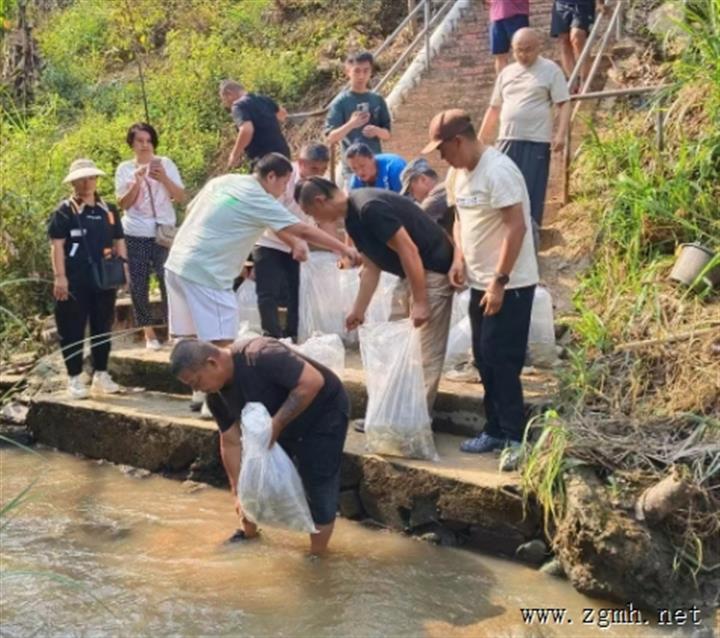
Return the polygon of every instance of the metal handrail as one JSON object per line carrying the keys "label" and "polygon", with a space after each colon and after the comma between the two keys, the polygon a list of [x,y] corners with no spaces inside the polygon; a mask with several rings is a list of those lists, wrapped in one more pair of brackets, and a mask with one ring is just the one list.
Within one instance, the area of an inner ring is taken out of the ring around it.
{"label": "metal handrail", "polygon": [[[624,8],[625,0],[618,0],[601,41],[599,49],[595,56],[591,70],[582,87],[579,96],[587,94],[610,40],[614,26],[617,34],[621,33],[620,17]],[[572,111],[565,137],[565,143],[563,151],[563,204],[567,205],[569,201],[570,169],[571,157],[572,125],[580,106],[579,100]],[[568,86],[572,88],[580,73],[580,72],[591,53],[594,43],[598,36],[604,15],[601,13],[598,17],[572,72],[568,81]],[[571,99],[582,99],[575,95]]]}
{"label": "metal handrail", "polygon": [[[403,52],[390,69],[372,88],[373,91],[378,91],[398,69],[402,61],[406,60],[410,53],[422,38],[425,38],[426,56],[428,67],[430,59],[430,28],[435,25],[437,21],[454,0],[447,0],[431,17],[433,0],[421,0],[416,5],[393,31],[372,53],[375,58],[393,43],[416,15],[423,9],[425,20],[424,28],[420,33]],[[326,114],[330,105],[337,95],[349,86],[349,81],[343,86],[324,107],[310,111],[288,114],[288,120],[303,120],[309,117],[318,117]]]}
{"label": "metal handrail", "polygon": [[[426,64],[429,68],[430,56],[429,48],[430,32],[444,14],[446,10],[451,4],[453,0],[446,0],[445,2],[425,26],[421,32],[417,35],[382,78],[378,82],[372,90],[379,91],[411,53],[420,40],[424,38],[426,45]],[[424,0],[428,7],[427,0]]]}

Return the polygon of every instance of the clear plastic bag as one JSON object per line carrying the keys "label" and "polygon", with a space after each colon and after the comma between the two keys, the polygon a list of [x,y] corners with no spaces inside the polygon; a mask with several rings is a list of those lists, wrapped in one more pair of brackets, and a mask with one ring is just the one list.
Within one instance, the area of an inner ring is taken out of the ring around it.
{"label": "clear plastic bag", "polygon": [[265,407],[259,403],[249,403],[243,408],[241,421],[242,435],[242,460],[238,483],[238,498],[245,516],[253,522],[300,532],[317,533],[309,508],[300,476],[291,460],[279,444],[275,444],[268,450],[271,434],[271,418]]}
{"label": "clear plastic bag", "polygon": [[456,293],[453,298],[450,326],[452,327],[456,325],[466,317],[468,316],[469,310],[470,297],[471,293],[469,288]]}
{"label": "clear plastic bag", "polygon": [[367,309],[365,320],[365,324],[369,324],[389,321],[391,316],[394,291],[400,280],[397,276],[387,272],[382,272],[379,281],[378,286]]}
{"label": "clear plastic bag", "polygon": [[341,283],[341,270],[337,268],[337,258],[333,253],[319,252],[311,252],[308,260],[300,265],[299,337],[302,342],[314,333],[345,335],[346,299],[347,293]]}
{"label": "clear plastic bag", "polygon": [[552,301],[551,295],[545,287],[537,285],[535,289],[529,332],[527,364],[538,367],[552,367],[557,358]]}
{"label": "clear plastic bag", "polygon": [[449,332],[448,341],[445,358],[445,367],[450,368],[466,362],[472,358],[471,352],[472,346],[472,335],[470,318],[468,314],[452,327]]}
{"label": "clear plastic bag", "polygon": [[338,376],[342,376],[345,369],[345,348],[342,339],[336,334],[325,335],[315,334],[301,345],[287,344],[292,348],[301,354],[323,365],[331,370]]}
{"label": "clear plastic bag", "polygon": [[242,321],[239,323],[239,327],[236,339],[250,339],[260,337],[261,335],[260,333],[254,330],[250,329],[249,322],[247,321]]}
{"label": "clear plastic bag", "polygon": [[235,292],[237,301],[240,322],[247,322],[249,331],[262,332],[260,315],[258,307],[255,281],[251,279],[245,279]]}
{"label": "clear plastic bag", "polygon": [[409,320],[363,325],[359,328],[360,348],[366,379],[368,402],[365,420],[365,435],[368,452],[422,459],[436,459],[437,455],[426,401],[419,331],[414,328]]}

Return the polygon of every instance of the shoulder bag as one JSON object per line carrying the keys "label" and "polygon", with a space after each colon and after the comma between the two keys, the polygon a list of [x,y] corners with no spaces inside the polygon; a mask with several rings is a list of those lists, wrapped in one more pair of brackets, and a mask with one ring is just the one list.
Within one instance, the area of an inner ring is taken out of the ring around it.
{"label": "shoulder bag", "polygon": [[155,242],[162,247],[169,248],[171,247],[177,232],[177,226],[170,224],[163,224],[158,222],[157,214],[152,191],[148,178],[144,177],[145,182],[148,189],[149,197],[155,223]]}
{"label": "shoulder bag", "polygon": [[[76,214],[78,223],[90,266],[94,284],[97,291],[108,290],[113,290],[122,286],[126,283],[125,270],[124,266],[125,260],[118,256],[113,255],[101,258],[99,262],[95,262],[92,257],[87,240],[86,233],[81,220],[81,215],[74,202],[70,200],[72,208]],[[98,203],[105,213],[108,214],[108,209],[102,200],[98,200]]]}

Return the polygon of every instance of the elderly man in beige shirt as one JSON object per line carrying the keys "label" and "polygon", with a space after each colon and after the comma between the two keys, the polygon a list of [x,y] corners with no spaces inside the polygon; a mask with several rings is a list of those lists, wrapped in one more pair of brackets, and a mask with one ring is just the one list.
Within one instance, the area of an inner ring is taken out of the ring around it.
{"label": "elderly man in beige shirt", "polygon": [[[491,144],[499,123],[498,148],[513,160],[523,174],[531,201],[531,216],[536,225],[541,227],[552,151],[558,152],[563,149],[570,116],[570,97],[565,76],[561,68],[552,61],[540,56],[541,38],[533,28],[523,28],[515,33],[511,44],[516,62],[505,67],[498,75],[490,103],[480,128],[479,137],[484,143]],[[557,130],[553,138],[553,105],[559,108],[559,121]]]}

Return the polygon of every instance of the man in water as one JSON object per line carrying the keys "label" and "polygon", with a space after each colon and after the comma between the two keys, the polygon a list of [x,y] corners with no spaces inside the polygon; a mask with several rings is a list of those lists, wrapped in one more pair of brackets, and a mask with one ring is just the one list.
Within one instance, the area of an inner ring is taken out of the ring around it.
{"label": "man in water", "polygon": [[[302,262],[307,256],[307,241],[319,247],[334,251],[353,262],[358,262],[357,252],[330,235],[302,221],[276,200],[284,194],[293,172],[293,166],[286,157],[271,152],[256,163],[253,175],[227,174],[210,180],[188,206],[186,217],[177,234],[165,266],[165,276],[168,295],[169,333],[175,337],[197,337],[224,347],[237,337],[239,320],[237,300],[232,287],[255,243],[266,229],[273,230],[286,243],[293,246],[292,257]],[[210,418],[208,410],[201,410],[204,400],[202,393],[195,393],[190,407]]]}
{"label": "man in water", "polygon": [[[311,553],[319,556],[326,551],[333,530],[338,504],[342,455],[349,417],[349,400],[343,385],[337,376],[327,368],[293,351],[268,336],[239,340],[227,347],[219,347],[211,343],[194,339],[181,340],[173,349],[170,360],[171,373],[194,390],[207,393],[207,402],[220,430],[220,453],[233,494],[237,499],[237,486],[241,461],[241,440],[239,422],[243,407],[250,402],[261,402],[272,416],[271,445],[279,444],[295,462],[304,485],[312,517],[318,532],[310,535]],[[236,503],[236,509],[241,520],[241,527],[234,536],[234,540],[255,538],[258,534],[257,525],[244,516],[241,503]]]}

